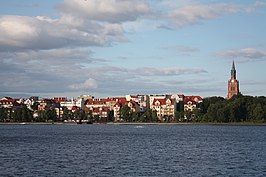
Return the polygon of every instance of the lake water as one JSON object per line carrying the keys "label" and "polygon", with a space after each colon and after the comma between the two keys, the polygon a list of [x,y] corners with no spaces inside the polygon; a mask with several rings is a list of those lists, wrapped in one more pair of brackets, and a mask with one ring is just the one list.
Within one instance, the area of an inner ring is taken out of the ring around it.
{"label": "lake water", "polygon": [[0,125],[0,176],[71,176],[266,176],[266,126],[189,125]]}

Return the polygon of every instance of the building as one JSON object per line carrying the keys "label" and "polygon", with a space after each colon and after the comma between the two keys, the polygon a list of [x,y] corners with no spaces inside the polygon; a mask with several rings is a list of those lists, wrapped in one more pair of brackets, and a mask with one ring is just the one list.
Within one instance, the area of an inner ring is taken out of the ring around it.
{"label": "building", "polygon": [[176,103],[175,99],[171,98],[155,98],[154,100],[153,98],[152,109],[155,110],[156,110],[157,116],[160,121],[172,120],[174,118],[175,112]]}
{"label": "building", "polygon": [[146,110],[150,108],[149,100],[149,96],[147,95],[126,95],[126,101],[130,102],[131,101],[138,103],[139,107],[139,111],[141,112],[145,112]]}
{"label": "building", "polygon": [[197,109],[198,109],[198,107],[199,103],[203,102],[203,98],[199,96],[184,96],[184,112],[192,112]]}
{"label": "building", "polygon": [[234,95],[238,95],[240,93],[239,90],[239,82],[236,78],[236,71],[234,61],[233,61],[232,65],[231,74],[231,78],[228,82],[228,92],[227,99],[229,99],[233,97]]}
{"label": "building", "polygon": [[65,107],[69,110],[72,110],[73,107],[77,107],[82,110],[86,109],[85,108],[85,100],[82,98],[80,98],[76,99],[74,98],[70,100],[65,99],[65,100],[60,101],[60,107]]}
{"label": "building", "polygon": [[118,100],[114,106],[114,116],[115,120],[113,121],[125,121],[121,118],[120,111],[121,110],[123,106],[127,106],[129,107],[131,112],[133,113],[134,112],[139,112],[140,110],[139,104],[138,103],[131,100],[132,101],[128,101],[125,99],[122,99]]}
{"label": "building", "polygon": [[41,100],[39,100],[38,110],[40,111],[48,109],[51,109],[59,107],[59,104],[54,101],[53,99],[45,98]]}
{"label": "building", "polygon": [[0,102],[0,108],[14,108],[19,107],[22,105],[20,104],[19,103],[15,101],[11,98],[12,99],[1,99]]}

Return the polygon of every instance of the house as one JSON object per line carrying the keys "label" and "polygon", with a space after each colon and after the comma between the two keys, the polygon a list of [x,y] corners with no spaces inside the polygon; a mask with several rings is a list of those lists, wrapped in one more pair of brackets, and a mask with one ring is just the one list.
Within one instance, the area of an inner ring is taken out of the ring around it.
{"label": "house", "polygon": [[149,96],[147,95],[126,95],[126,100],[128,101],[132,101],[138,103],[139,107],[139,111],[141,112],[145,112],[146,110],[150,108],[149,101]]}
{"label": "house", "polygon": [[140,108],[140,106],[138,105],[139,104],[133,101],[126,101],[126,99],[122,99],[118,100],[114,106],[114,115],[115,121],[125,121],[121,118],[120,111],[122,107],[127,105],[130,108],[131,112],[139,112]]}
{"label": "house", "polygon": [[95,117],[97,117],[101,120],[106,120],[108,116],[109,107],[102,107],[92,108],[92,107],[89,109],[87,110],[92,112],[92,116]]}
{"label": "house", "polygon": [[185,99],[184,104],[184,111],[187,112],[189,111],[192,112],[196,109],[197,109],[197,103],[193,100],[189,99]]}
{"label": "house", "polygon": [[60,103],[60,107],[65,107],[69,110],[72,110],[73,107],[78,107],[80,109],[84,110],[85,108],[85,100],[82,98],[74,99],[76,98],[74,98],[70,100],[68,100],[65,98],[66,99],[62,99],[58,102]]}
{"label": "house", "polygon": [[62,102],[67,101],[67,97],[54,97],[52,98],[55,102],[59,103]]}
{"label": "house", "polygon": [[20,105],[22,104],[20,104],[14,100],[12,99],[1,99],[0,102],[0,108],[14,108],[22,106]]}
{"label": "house", "polygon": [[59,107],[59,104],[57,103],[52,99],[45,98],[39,101],[38,110],[42,110],[54,108]]}
{"label": "house", "polygon": [[202,102],[203,100],[203,98],[199,96],[185,96],[184,99],[184,109],[185,113],[187,111],[193,111],[198,108],[198,104]]}
{"label": "house", "polygon": [[131,108],[133,112],[135,111],[139,111],[139,106],[134,103],[136,102],[132,101],[127,101],[126,97],[115,97],[111,98],[107,97],[109,98],[95,98],[87,99],[85,103],[87,113],[88,111],[92,111],[93,115],[96,115],[102,117],[108,116],[107,113],[108,109],[109,111],[113,110],[114,112],[115,121],[121,121],[120,118],[120,110],[123,106],[127,105]]}
{"label": "house", "polygon": [[34,103],[38,101],[38,97],[33,96],[24,100],[23,104],[26,105],[27,108],[31,110],[32,110],[32,105],[33,107]]}
{"label": "house", "polygon": [[194,119],[195,117],[195,111],[199,109],[198,106],[199,108],[199,102],[200,104],[203,100],[203,98],[199,96],[185,96],[184,99],[184,111],[185,113],[184,118],[185,120]]}
{"label": "house", "polygon": [[161,121],[171,120],[173,119],[175,114],[175,110],[176,102],[174,98],[155,98],[153,101],[152,105],[152,109],[155,110],[156,110],[158,119]]}

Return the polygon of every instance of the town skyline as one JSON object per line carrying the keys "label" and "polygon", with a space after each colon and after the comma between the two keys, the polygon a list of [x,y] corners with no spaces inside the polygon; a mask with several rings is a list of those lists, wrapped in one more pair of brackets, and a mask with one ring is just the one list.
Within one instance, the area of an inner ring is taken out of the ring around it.
{"label": "town skyline", "polygon": [[203,97],[218,96],[227,97],[227,84],[230,77],[231,62],[234,60],[237,72],[237,78],[240,82],[240,90],[243,95],[261,96],[266,94],[266,80],[265,76],[266,58],[266,25],[264,21],[266,17],[266,1],[216,1],[206,0],[196,1],[192,0],[188,1],[181,0],[177,2],[172,0],[160,1],[142,0],[132,1],[126,0],[122,1],[118,0],[111,1],[83,0],[25,1],[12,0],[2,2],[0,9],[0,96],[21,97],[39,96],[44,98],[65,96],[69,98],[81,95],[92,95],[99,98],[141,94],[172,94],[179,93],[187,95],[199,95]]}

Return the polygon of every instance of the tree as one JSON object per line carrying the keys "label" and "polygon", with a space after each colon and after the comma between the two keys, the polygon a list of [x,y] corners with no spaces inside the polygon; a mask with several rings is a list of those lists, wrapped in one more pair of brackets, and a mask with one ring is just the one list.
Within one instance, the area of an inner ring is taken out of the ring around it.
{"label": "tree", "polygon": [[62,117],[63,121],[69,119],[71,119],[70,114],[71,114],[67,107],[62,107],[62,113],[63,111]]}
{"label": "tree", "polygon": [[32,106],[30,107],[34,110],[38,110],[38,107],[39,103],[38,102],[34,102]]}
{"label": "tree", "polygon": [[264,117],[265,113],[264,115],[264,111],[262,105],[259,103],[258,103],[253,111],[253,118],[258,121],[263,121]]}
{"label": "tree", "polygon": [[120,111],[121,118],[126,121],[130,121],[131,119],[131,108],[126,105],[122,107]]}
{"label": "tree", "polygon": [[183,112],[176,111],[175,114],[175,121],[178,122],[183,122],[184,120],[184,112],[182,111]]}
{"label": "tree", "polygon": [[113,122],[114,120],[114,111],[113,110],[109,110],[108,108],[107,115],[107,122]]}
{"label": "tree", "polygon": [[45,117],[47,121],[51,121],[51,120],[55,122],[56,121],[56,117],[57,117],[55,109],[48,109],[46,110],[45,111]]}
{"label": "tree", "polygon": [[99,122],[100,118],[100,116],[98,114],[93,116],[95,122]]}
{"label": "tree", "polygon": [[11,116],[13,120],[13,121],[18,122],[28,122],[33,121],[33,115],[32,111],[30,111],[26,106],[22,106],[17,108],[12,109],[12,113]]}
{"label": "tree", "polygon": [[203,98],[203,102],[199,103],[200,112],[204,114],[206,114],[210,105],[218,103],[225,103],[226,101],[224,98],[220,97],[209,97],[204,99]]}
{"label": "tree", "polygon": [[7,120],[8,118],[9,113],[9,109],[7,108],[0,108],[0,121],[2,122]]}

